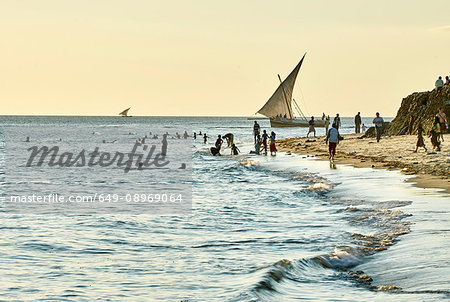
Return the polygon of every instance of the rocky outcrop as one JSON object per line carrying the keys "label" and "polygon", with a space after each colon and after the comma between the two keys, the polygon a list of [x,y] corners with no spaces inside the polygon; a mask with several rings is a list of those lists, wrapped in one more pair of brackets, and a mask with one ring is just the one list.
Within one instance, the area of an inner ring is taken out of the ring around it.
{"label": "rocky outcrop", "polygon": [[450,85],[446,85],[439,90],[435,89],[425,92],[416,92],[404,98],[398,111],[396,116],[387,128],[385,132],[388,135],[395,135],[404,134],[407,132],[411,115],[415,118],[412,127],[414,133],[417,129],[418,124],[420,121],[427,132],[431,129],[435,116],[439,108],[443,107],[448,119],[450,116]]}

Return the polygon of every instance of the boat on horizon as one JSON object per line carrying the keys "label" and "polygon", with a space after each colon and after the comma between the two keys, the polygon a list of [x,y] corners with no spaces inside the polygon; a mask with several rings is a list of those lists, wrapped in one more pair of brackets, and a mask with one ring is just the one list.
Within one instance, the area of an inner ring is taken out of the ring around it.
{"label": "boat on horizon", "polygon": [[[260,110],[257,112],[265,116],[270,119],[271,127],[309,127],[309,121],[303,113],[296,102],[292,97],[294,87],[297,76],[306,55],[306,52],[300,61],[284,81],[282,81],[280,75],[278,76],[280,84],[273,94]],[[325,119],[315,119],[315,127],[325,127]],[[299,117],[294,117],[293,104],[299,115]]]}
{"label": "boat on horizon", "polygon": [[129,115],[128,116],[128,111],[129,111],[131,107],[128,108],[119,113],[120,116],[125,117],[133,117]]}

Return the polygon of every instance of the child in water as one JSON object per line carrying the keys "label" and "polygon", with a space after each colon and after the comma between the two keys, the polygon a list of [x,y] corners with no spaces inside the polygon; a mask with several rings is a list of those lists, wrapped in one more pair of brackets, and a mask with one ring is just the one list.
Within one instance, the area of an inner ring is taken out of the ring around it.
{"label": "child in water", "polygon": [[275,141],[276,135],[272,130],[270,138],[270,152],[272,156],[275,156],[277,151],[275,144]]}
{"label": "child in water", "polygon": [[231,154],[234,155],[238,155],[240,151],[234,143],[231,148]]}
{"label": "child in water", "polygon": [[260,153],[261,141],[261,137],[258,133],[256,137],[255,148],[255,154],[259,155]]}
{"label": "child in water", "polygon": [[422,123],[419,122],[417,132],[417,139],[416,150],[413,152],[417,152],[418,148],[421,147],[423,147],[427,152],[427,149],[424,142],[423,135],[424,129],[422,127]]}

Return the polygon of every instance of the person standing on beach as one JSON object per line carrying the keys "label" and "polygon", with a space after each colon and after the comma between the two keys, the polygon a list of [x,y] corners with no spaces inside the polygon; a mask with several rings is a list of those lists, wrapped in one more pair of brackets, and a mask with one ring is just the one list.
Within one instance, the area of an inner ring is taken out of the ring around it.
{"label": "person standing on beach", "polygon": [[325,128],[325,135],[327,135],[329,126],[330,124],[330,116],[327,116],[325,120],[324,126]]}
{"label": "person standing on beach", "polygon": [[332,128],[328,131],[326,139],[326,144],[328,144],[329,150],[329,159],[333,161],[334,161],[334,157],[336,152],[336,147],[339,142],[339,138],[340,136],[337,127],[337,125],[333,123],[332,126]]}
{"label": "person standing on beach", "polygon": [[356,134],[360,133],[361,118],[360,113],[359,111],[358,113],[355,117],[355,132]]}
{"label": "person standing on beach", "polygon": [[440,151],[440,144],[439,140],[440,132],[440,126],[439,119],[436,115],[431,131],[430,132],[431,142],[433,146],[433,150]]}
{"label": "person standing on beach", "polygon": [[334,119],[333,124],[336,125],[336,129],[338,130],[341,125],[341,123],[340,119],[339,114],[336,114],[335,118]]}
{"label": "person standing on beach", "polygon": [[380,141],[382,129],[384,121],[382,117],[381,118],[379,112],[376,112],[376,118],[374,118],[373,123],[374,125],[375,123],[376,137],[378,143]]}
{"label": "person standing on beach", "polygon": [[260,126],[257,122],[256,120],[254,123],[253,129],[254,141],[256,145],[256,140],[258,135],[260,135]]}
{"label": "person standing on beach", "polygon": [[314,116],[312,116],[310,121],[308,122],[309,126],[309,129],[306,137],[308,137],[311,132],[315,133],[314,134],[314,137],[316,137],[316,133],[314,125],[315,121],[314,120]]}
{"label": "person standing on beach", "polygon": [[441,141],[444,142],[443,132],[446,130],[447,130],[446,124],[447,122],[447,118],[443,108],[438,108],[438,112],[435,116],[439,118],[440,129]]}
{"label": "person standing on beach", "polygon": [[271,133],[270,140],[270,150],[271,156],[276,156],[277,148],[276,150],[275,140],[276,136],[275,132],[272,131]]}
{"label": "person standing on beach", "polygon": [[422,123],[420,122],[419,121],[417,133],[417,137],[416,150],[413,152],[417,152],[417,151],[419,147],[423,147],[425,150],[426,153],[427,151],[427,149],[424,142],[423,135],[424,129],[422,127]]}

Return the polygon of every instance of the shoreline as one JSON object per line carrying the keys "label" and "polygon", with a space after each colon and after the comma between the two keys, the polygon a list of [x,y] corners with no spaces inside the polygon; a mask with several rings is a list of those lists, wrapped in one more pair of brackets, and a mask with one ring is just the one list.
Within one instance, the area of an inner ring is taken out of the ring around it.
{"label": "shoreline", "polygon": [[[345,134],[336,149],[336,162],[343,164],[348,164],[358,168],[372,168],[392,170],[401,170],[402,174],[415,175],[407,181],[420,188],[432,188],[443,189],[443,192],[450,194],[450,134],[444,134],[444,141],[441,145],[441,151],[437,152],[431,152],[432,147],[428,138],[424,137],[428,152],[425,152],[423,148],[419,148],[418,152],[414,154],[417,138],[415,135],[391,136],[382,137],[378,144],[375,138],[361,138],[362,134]],[[319,136],[315,137],[302,137],[283,139],[276,141],[278,151],[295,153],[312,157],[322,160],[328,160],[328,147],[325,143],[325,136]]]}

